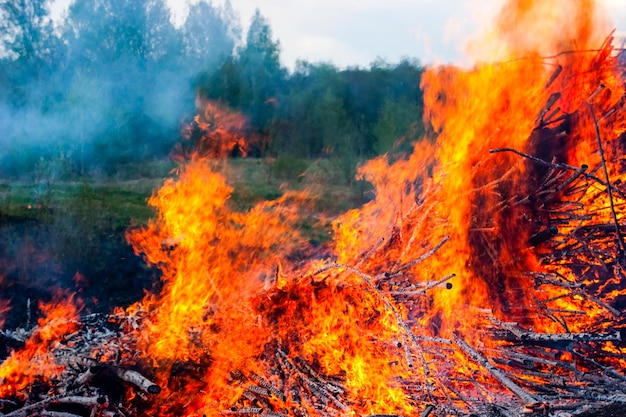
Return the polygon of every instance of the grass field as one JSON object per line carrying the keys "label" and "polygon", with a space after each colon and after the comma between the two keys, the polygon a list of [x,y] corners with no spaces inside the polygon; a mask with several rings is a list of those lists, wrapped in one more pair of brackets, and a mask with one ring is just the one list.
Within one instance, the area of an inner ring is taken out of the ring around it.
{"label": "grass field", "polygon": [[[65,176],[61,178],[53,173],[33,175],[30,179],[15,181],[0,181],[0,214],[5,221],[28,220],[59,225],[65,223],[70,230],[57,230],[62,235],[72,232],[78,227],[87,239],[90,233],[112,233],[133,225],[144,225],[154,214],[154,210],[146,204],[150,195],[162,185],[166,178],[175,178],[177,166],[168,159],[149,163],[121,166],[115,176],[87,176],[80,178]],[[368,198],[368,184],[353,180],[354,165],[346,170],[346,161],[318,160],[307,160],[291,158],[263,159],[233,159],[216,163],[215,168],[234,189],[230,203],[233,210],[245,211],[258,201],[275,199],[288,190],[302,191],[308,190],[310,198],[309,205],[315,214],[323,214],[327,219],[361,204]],[[327,224],[312,224],[303,219],[312,234],[318,237],[328,235]]]}

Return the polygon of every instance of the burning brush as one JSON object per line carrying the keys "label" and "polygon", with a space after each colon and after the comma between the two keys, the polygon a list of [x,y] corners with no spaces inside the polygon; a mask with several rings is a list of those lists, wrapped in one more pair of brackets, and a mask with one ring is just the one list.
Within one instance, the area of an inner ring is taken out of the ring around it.
{"label": "burning brush", "polygon": [[[300,261],[308,249],[296,226],[305,196],[291,192],[274,201],[261,203],[246,212],[232,212],[227,202],[233,190],[203,157],[182,166],[178,179],[170,180],[149,200],[159,214],[146,228],[128,232],[128,239],[148,263],[162,269],[163,289],[128,309],[108,316],[78,316],[71,302],[46,307],[46,316],[32,329],[2,332],[2,343],[12,348],[0,368],[0,413],[6,416],[216,416],[221,415],[298,416],[587,416],[626,412],[626,349],[624,329],[626,246],[624,220],[626,204],[624,153],[626,145],[625,73],[616,50],[593,31],[587,2],[512,2],[500,18],[504,28],[511,10],[522,23],[549,25],[535,13],[552,6],[579,17],[564,32],[535,44],[526,37],[518,50],[514,34],[506,34],[508,56],[527,56],[464,70],[448,67],[430,69],[424,76],[426,118],[437,139],[416,144],[414,154],[391,165],[384,156],[360,168],[360,174],[376,187],[376,198],[361,208],[345,213],[333,222],[335,240],[324,257]],[[545,44],[562,52],[541,55]],[[544,20],[560,14],[546,13]]]}

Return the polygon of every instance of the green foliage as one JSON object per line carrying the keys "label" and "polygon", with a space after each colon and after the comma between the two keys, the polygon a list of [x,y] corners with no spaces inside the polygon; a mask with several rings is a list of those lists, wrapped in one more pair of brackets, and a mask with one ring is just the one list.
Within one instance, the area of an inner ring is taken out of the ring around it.
{"label": "green foliage", "polygon": [[208,71],[213,72],[219,64],[231,56],[240,35],[240,27],[233,18],[233,12],[228,0],[222,8],[217,8],[212,4],[201,1],[190,6],[189,12],[184,24],[181,29],[184,42],[184,58],[192,73],[200,71]]}
{"label": "green foliage", "polygon": [[420,103],[412,102],[406,99],[394,100],[388,97],[384,102],[376,123],[373,128],[373,132],[376,137],[376,151],[380,154],[386,153],[394,149],[406,149],[410,147],[410,143],[421,138],[424,133],[424,129],[421,122],[418,118],[422,113],[422,108]]}
{"label": "green foliage", "polygon": [[308,166],[308,162],[300,158],[289,156],[278,156],[272,164],[270,170],[273,176],[278,179],[296,181],[303,175]]}
{"label": "green foliage", "polygon": [[[406,60],[396,64],[377,62],[366,68],[339,69],[329,63],[298,62],[291,74],[280,64],[280,42],[273,35],[269,21],[257,9],[243,39],[239,21],[229,2],[219,5],[206,1],[194,2],[183,26],[173,27],[165,0],[76,0],[70,6],[65,24],[53,31],[46,0],[0,0],[0,39],[6,54],[0,58],[0,83],[8,87],[0,91],[0,175],[19,176],[37,169],[40,160],[52,161],[60,150],[74,174],[103,173],[111,177],[125,175],[126,167],[164,158],[180,137],[181,120],[191,120],[195,113],[194,94],[216,100],[244,114],[248,118],[249,134],[256,143],[247,156],[278,158],[279,175],[292,176],[297,159],[328,159],[341,168],[342,177],[351,180],[357,162],[382,153],[407,151],[422,135],[422,94],[419,87],[422,68],[417,61]],[[280,157],[293,158],[283,168]]]}

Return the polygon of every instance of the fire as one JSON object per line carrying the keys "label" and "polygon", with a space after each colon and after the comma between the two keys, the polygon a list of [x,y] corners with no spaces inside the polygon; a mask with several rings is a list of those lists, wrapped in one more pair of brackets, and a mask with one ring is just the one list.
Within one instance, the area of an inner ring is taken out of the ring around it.
{"label": "fire", "polygon": [[230,109],[219,101],[210,99],[199,92],[196,97],[196,104],[197,114],[194,118],[192,123],[185,126],[183,130],[183,136],[185,140],[174,152],[174,158],[180,160],[198,158],[223,158],[231,156],[245,156],[253,146],[259,146],[257,138],[250,134],[248,119],[241,113]]}
{"label": "fire", "polygon": [[[307,193],[286,193],[276,200],[259,203],[247,211],[236,211],[229,202],[233,189],[218,171],[223,161],[206,158],[227,155],[241,137],[208,146],[217,152],[195,152],[149,201],[158,215],[145,227],[128,231],[128,241],[163,273],[159,289],[117,316],[133,319],[124,330],[138,353],[122,359],[149,364],[163,393],[153,402],[151,413],[161,415],[209,416],[228,413],[283,415],[416,415],[427,401],[439,401],[457,409],[475,394],[494,400],[475,386],[499,382],[526,404],[541,404],[541,396],[528,394],[478,351],[489,352],[493,358],[515,342],[545,335],[544,344],[570,342],[586,331],[610,331],[622,312],[613,301],[626,296],[622,280],[626,254],[624,220],[626,170],[622,158],[626,128],[624,73],[606,33],[610,33],[590,0],[513,0],[503,9],[495,29],[481,45],[493,58],[468,70],[437,66],[424,73],[425,123],[431,133],[404,159],[377,158],[360,167],[359,174],[375,186],[375,199],[334,219],[334,241],[315,252],[298,232],[298,223],[309,213]],[[38,375],[46,379],[62,370],[49,353],[54,340],[74,329],[71,319],[76,313],[64,305],[61,310],[51,308],[23,349],[11,355],[0,368],[0,395],[17,395]],[[197,126],[215,133],[242,131],[240,120],[216,103],[199,98],[198,107],[206,110]],[[604,369],[625,364],[618,335],[598,347]],[[508,352],[515,362],[537,359],[538,369],[556,363],[573,362],[581,353],[571,349],[557,358],[538,358],[521,349]],[[542,383],[540,372],[521,379],[529,384]]]}
{"label": "fire", "polygon": [[255,363],[268,341],[267,330],[253,304],[253,298],[259,294],[276,269],[293,252],[307,246],[299,236],[293,223],[296,217],[288,208],[298,201],[303,201],[305,196],[289,193],[274,201],[260,203],[246,213],[233,212],[227,205],[233,188],[226,184],[224,178],[213,170],[208,160],[200,159],[183,167],[177,180],[169,180],[149,202],[159,210],[159,217],[146,228],[131,232],[128,237],[137,250],[143,252],[149,262],[162,268],[165,288],[160,295],[144,300],[144,308],[155,311],[141,336],[141,346],[158,367],[164,367],[165,379],[169,378],[170,367],[175,363],[205,361],[208,367],[202,386],[210,398],[222,396],[227,400],[232,394],[229,384],[230,372],[239,369],[262,372]]}
{"label": "fire", "polygon": [[[617,184],[624,167],[615,165],[621,148],[615,144],[601,152],[602,138],[617,138],[624,133],[624,121],[605,117],[623,96],[623,77],[606,36],[607,28],[593,11],[593,2],[511,0],[501,13],[496,31],[481,46],[492,49],[494,59],[467,70],[451,67],[430,68],[424,76],[425,122],[433,136],[416,145],[412,156],[390,163],[385,155],[361,166],[359,174],[375,186],[377,197],[362,208],[345,213],[333,222],[334,240],[323,258],[296,265],[289,255],[307,246],[295,232],[297,213],[292,196],[258,206],[246,213],[233,212],[227,205],[232,190],[202,157],[183,167],[178,179],[169,181],[149,202],[157,208],[158,218],[146,228],[128,234],[136,250],[163,270],[164,290],[141,303],[148,313],[148,323],[138,336],[140,346],[171,390],[168,401],[185,402],[183,415],[212,415],[235,404],[258,375],[266,375],[274,386],[287,384],[283,396],[273,397],[266,406],[283,413],[303,407],[302,413],[319,414],[318,406],[286,389],[289,385],[304,384],[315,398],[314,384],[275,376],[299,366],[337,381],[337,393],[326,400],[346,414],[415,413],[417,405],[403,389],[402,380],[445,391],[441,383],[452,375],[477,375],[475,345],[495,350],[504,342],[484,338],[488,320],[513,321],[538,333],[580,332],[598,325],[612,307],[600,298],[586,297],[576,286],[607,286],[622,296],[617,276],[593,276],[594,282],[578,283],[578,270],[551,259],[549,254],[569,244],[582,224],[559,217],[570,205],[594,225],[621,221],[623,213],[611,220],[608,190],[602,190],[600,166],[607,166],[608,183]],[[575,194],[567,186],[581,176],[597,184]],[[175,368],[193,366],[198,374],[197,381],[175,376]],[[456,343],[445,354],[424,347],[423,343]],[[454,371],[433,364],[443,355],[456,364]],[[589,313],[572,321],[569,315],[582,311]],[[562,188],[554,191],[547,185],[554,183]]]}
{"label": "fire", "polygon": [[37,322],[37,326],[24,343],[24,347],[18,351],[14,351],[0,366],[0,398],[5,398],[9,396],[15,396],[20,398],[25,396],[25,388],[36,382],[44,382],[60,376],[65,367],[59,364],[52,351],[54,347],[62,337],[69,334],[78,329],[77,309],[72,296],[69,299],[50,303],[40,303],[39,308],[43,315]]}

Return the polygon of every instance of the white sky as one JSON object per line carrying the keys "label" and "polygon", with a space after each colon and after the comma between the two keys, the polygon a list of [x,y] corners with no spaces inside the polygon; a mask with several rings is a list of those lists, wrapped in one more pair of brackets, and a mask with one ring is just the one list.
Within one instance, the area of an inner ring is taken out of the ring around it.
{"label": "white sky", "polygon": [[[331,62],[340,67],[355,66],[367,67],[379,57],[393,64],[404,57],[418,58],[423,64],[444,63],[469,64],[469,60],[463,52],[467,39],[491,22],[505,0],[230,0],[233,7],[239,14],[245,31],[256,8],[269,20],[275,39],[280,39],[282,63],[292,69],[297,58],[315,62]],[[609,12],[609,18],[618,31],[626,33],[626,0],[599,0]],[[183,21],[186,12],[188,0],[167,0],[177,21]],[[56,0],[61,11],[72,0]],[[218,5],[223,0],[213,0]]]}

